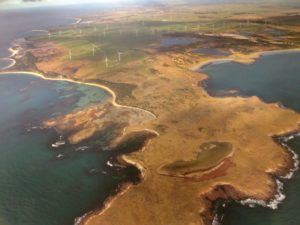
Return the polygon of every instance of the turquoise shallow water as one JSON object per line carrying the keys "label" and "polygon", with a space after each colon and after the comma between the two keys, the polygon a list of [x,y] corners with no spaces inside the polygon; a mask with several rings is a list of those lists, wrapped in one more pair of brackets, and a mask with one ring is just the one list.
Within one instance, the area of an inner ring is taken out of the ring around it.
{"label": "turquoise shallow water", "polygon": [[[116,153],[102,151],[100,147],[83,152],[74,150],[80,146],[65,146],[56,150],[50,147],[57,138],[57,134],[52,130],[43,130],[37,129],[28,131],[30,127],[38,126],[44,119],[66,113],[93,104],[107,101],[111,96],[106,92],[98,88],[58,81],[46,81],[32,76],[16,75],[0,75],[0,82],[0,204],[0,225],[66,225],[73,224],[74,219],[100,206],[107,197],[114,192],[123,181],[136,181],[139,174],[138,170],[132,167],[122,168],[111,168],[106,165],[107,161],[112,159]],[[57,158],[58,154],[65,155],[61,158]]]}
{"label": "turquoise shallow water", "polygon": [[[278,102],[286,107],[294,110],[300,112],[300,94],[299,90],[300,84],[300,52],[283,53],[269,54],[262,57],[252,64],[246,65],[233,62],[226,62],[208,65],[201,69],[201,72],[208,74],[209,79],[202,83],[210,94],[217,96],[240,95],[250,96],[255,95],[259,97],[266,102]],[[225,208],[219,207],[218,211],[220,215],[222,225],[300,225],[300,215],[299,211],[300,205],[300,173],[298,170],[291,180],[284,180],[284,192],[286,198],[277,211],[261,207],[250,208],[236,203],[227,203]],[[293,139],[287,141],[287,145],[291,148],[298,154],[300,154],[300,137],[297,136]]]}

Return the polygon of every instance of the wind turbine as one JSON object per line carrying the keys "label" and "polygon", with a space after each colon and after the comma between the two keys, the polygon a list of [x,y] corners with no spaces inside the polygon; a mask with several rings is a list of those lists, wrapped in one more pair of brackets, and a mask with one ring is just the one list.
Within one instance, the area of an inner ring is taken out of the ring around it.
{"label": "wind turbine", "polygon": [[105,63],[107,69],[109,67],[108,62],[109,61],[107,55],[105,58]]}
{"label": "wind turbine", "polygon": [[212,31],[214,34],[215,30],[215,24],[213,24],[212,27]]}
{"label": "wind turbine", "polygon": [[139,35],[139,31],[136,27],[135,33],[137,37]]}
{"label": "wind turbine", "polygon": [[69,50],[69,60],[72,60],[72,52],[73,51]]}
{"label": "wind turbine", "polygon": [[92,55],[95,56],[95,53],[96,47],[93,43],[92,45]]}
{"label": "wind turbine", "polygon": [[125,53],[123,53],[119,51],[118,52],[118,61],[121,62],[121,56]]}

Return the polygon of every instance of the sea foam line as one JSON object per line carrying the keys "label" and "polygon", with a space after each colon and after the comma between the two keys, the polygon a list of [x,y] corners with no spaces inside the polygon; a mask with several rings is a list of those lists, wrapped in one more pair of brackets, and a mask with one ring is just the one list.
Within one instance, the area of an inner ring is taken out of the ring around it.
{"label": "sea foam line", "polygon": [[75,218],[74,223],[74,225],[78,225],[82,224],[82,223],[84,220],[90,213],[85,213],[84,215],[79,217]]}
{"label": "sea foam line", "polygon": [[[0,58],[0,60],[5,61],[5,60],[8,61],[12,62],[8,65],[1,68],[0,67],[0,71],[2,70],[6,70],[11,68],[16,64],[16,60],[12,58],[14,57],[19,53],[19,49],[18,48],[20,48],[20,46],[15,43],[14,43],[12,48],[11,46],[8,50],[10,53],[10,55],[8,57],[4,58]],[[13,47],[18,47],[16,48],[18,49],[14,49]]]}
{"label": "sea foam line", "polygon": [[292,155],[292,156],[294,163],[293,168],[291,168],[289,172],[285,175],[280,177],[282,179],[290,179],[294,176],[295,172],[299,169],[299,157],[297,153],[291,148],[288,146],[287,142],[295,138],[300,136],[300,133],[296,133],[286,137],[282,137],[278,140],[280,140],[280,144],[289,151]]}
{"label": "sea foam line", "polygon": [[0,60],[5,61],[10,61],[10,64],[7,65],[1,68],[0,67],[0,72],[2,70],[6,70],[12,67],[16,64],[16,61],[14,59],[8,58],[0,58]]}
{"label": "sea foam line", "polygon": [[284,189],[284,185],[282,181],[278,180],[283,179],[287,180],[293,178],[293,177],[295,173],[299,168],[299,157],[295,151],[288,146],[288,142],[296,137],[300,136],[300,133],[296,133],[288,136],[282,137],[279,138],[280,144],[288,151],[292,154],[293,162],[294,162],[293,166],[286,175],[278,177],[280,178],[276,179],[277,191],[273,199],[268,202],[261,200],[249,199],[251,198],[240,201],[239,202],[243,205],[247,205],[250,207],[255,207],[255,205],[257,205],[273,209],[274,210],[278,209],[278,206],[284,201],[286,197],[283,193]]}
{"label": "sea foam line", "polygon": [[[295,173],[299,168],[299,157],[295,151],[288,146],[288,141],[300,136],[300,132],[287,136],[283,137],[285,136],[279,138],[280,144],[288,151],[292,154],[292,156],[294,163],[293,168],[291,168],[289,172],[285,175],[284,176],[280,176],[276,181],[277,188],[276,193],[273,199],[272,198],[269,202],[262,200],[258,200],[249,198],[244,200],[238,201],[236,202],[246,206],[248,206],[252,208],[256,206],[260,206],[274,210],[278,209],[279,205],[284,201],[286,197],[283,192],[284,192],[284,183],[278,179],[284,179],[287,180],[293,178],[293,177]],[[216,213],[212,223],[212,225],[221,225],[222,221],[224,215],[221,216],[217,213]]]}
{"label": "sea foam line", "polygon": [[[273,199],[268,202],[263,200],[258,200],[249,198],[239,201],[235,201],[238,203],[244,206],[249,206],[247,207],[253,208],[257,206],[261,206],[265,208],[269,208],[273,210],[274,210],[278,209],[279,205],[283,202],[286,197],[283,193],[284,187],[283,182],[282,182],[278,179],[276,179],[277,191]],[[219,215],[217,212],[213,220],[212,225],[221,225],[224,215]]]}
{"label": "sea foam line", "polygon": [[248,206],[252,208],[258,205],[263,207],[272,209],[274,210],[278,209],[278,207],[283,201],[286,197],[283,193],[284,187],[283,183],[280,180],[276,179],[277,191],[273,199],[268,202],[267,202],[263,200],[257,200],[249,198],[244,200],[239,201],[240,204]]}

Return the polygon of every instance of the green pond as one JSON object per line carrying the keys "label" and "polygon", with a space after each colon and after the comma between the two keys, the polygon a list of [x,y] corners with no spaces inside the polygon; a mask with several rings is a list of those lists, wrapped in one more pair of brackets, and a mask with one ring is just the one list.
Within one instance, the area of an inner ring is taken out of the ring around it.
{"label": "green pond", "polygon": [[57,148],[51,148],[52,144],[59,138],[55,131],[38,128],[43,120],[76,110],[94,104],[101,104],[111,99],[110,94],[99,88],[60,81],[47,81],[36,77],[17,74],[0,75],[0,203],[0,225],[69,225],[74,224],[75,218],[79,217],[92,210],[99,208],[107,197],[115,193],[122,182],[132,181],[137,182],[139,178],[139,171],[133,167],[110,167],[108,161],[112,162],[117,154],[116,152],[103,151],[100,146],[93,146],[93,150],[84,144],[75,146],[67,145]]}
{"label": "green pond", "polygon": [[[211,95],[220,97],[236,95],[249,96],[257,96],[266,102],[271,103],[277,102],[284,107],[300,112],[300,52],[290,52],[286,51],[272,54],[265,54],[252,64],[247,65],[229,61],[223,61],[207,65],[200,69],[199,71],[208,75],[208,79],[201,83]],[[300,215],[299,211],[300,205],[300,174],[297,170],[291,180],[279,179],[284,184],[283,193],[286,197],[276,210],[266,207],[251,205],[252,207],[242,205],[237,202],[219,202],[217,209],[219,220],[214,222],[224,225],[300,225]],[[281,138],[281,143],[286,145],[298,154],[300,153],[300,135],[295,135],[289,138]]]}

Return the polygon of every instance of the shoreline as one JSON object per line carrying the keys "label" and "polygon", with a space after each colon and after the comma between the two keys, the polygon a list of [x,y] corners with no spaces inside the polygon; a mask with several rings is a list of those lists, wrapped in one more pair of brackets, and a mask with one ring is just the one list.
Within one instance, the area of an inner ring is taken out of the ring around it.
{"label": "shoreline", "polygon": [[8,60],[12,62],[8,65],[1,68],[0,67],[0,72],[2,72],[11,68],[16,64],[16,59],[13,57],[17,56],[17,55],[19,52],[19,50],[16,50],[12,48],[14,47],[9,47],[11,48],[8,48],[9,53],[10,51],[10,55],[6,57],[2,58],[0,58],[0,60]]}
{"label": "shoreline", "polygon": [[212,64],[223,63],[230,62],[234,62],[238,63],[245,64],[245,65],[254,63],[257,60],[261,57],[266,55],[266,56],[270,55],[279,54],[297,53],[298,51],[300,54],[300,47],[295,49],[275,50],[263,51],[251,53],[248,55],[242,55],[241,57],[241,54],[236,55],[234,54],[230,55],[227,57],[212,59],[207,60],[203,62],[199,63],[189,68],[193,71],[198,72],[202,72],[198,70],[200,70],[205,67]]}
{"label": "shoreline", "polygon": [[90,82],[86,82],[75,80],[68,78],[61,78],[63,77],[57,78],[48,77],[40,73],[36,72],[16,71],[6,71],[8,72],[2,71],[1,70],[0,75],[11,75],[18,74],[23,75],[32,76],[40,78],[44,80],[55,81],[62,81],[79,84],[85,85],[93,87],[97,87],[102,89],[109,93],[112,97],[111,102],[113,106],[120,108],[124,108],[137,110],[142,111],[149,114],[153,116],[154,119],[158,118],[157,117],[155,114],[149,111],[139,108],[131,106],[127,106],[121,105],[117,103],[117,97],[114,91],[106,86],[99,84]]}
{"label": "shoreline", "polygon": [[[9,47],[8,50],[11,54],[5,57],[0,58],[0,60],[11,60],[12,62],[12,63],[4,67],[0,68],[0,72],[2,72],[11,68],[16,64],[16,59],[14,58],[19,52],[19,50],[17,50],[13,49],[15,40],[9,45],[13,45],[13,47]],[[76,22],[72,22],[67,26],[77,25],[75,26],[80,25],[83,20],[82,18],[70,18]],[[26,32],[40,33],[44,33],[49,34],[50,31],[45,29],[33,29]],[[19,47],[17,44],[16,47]]]}

